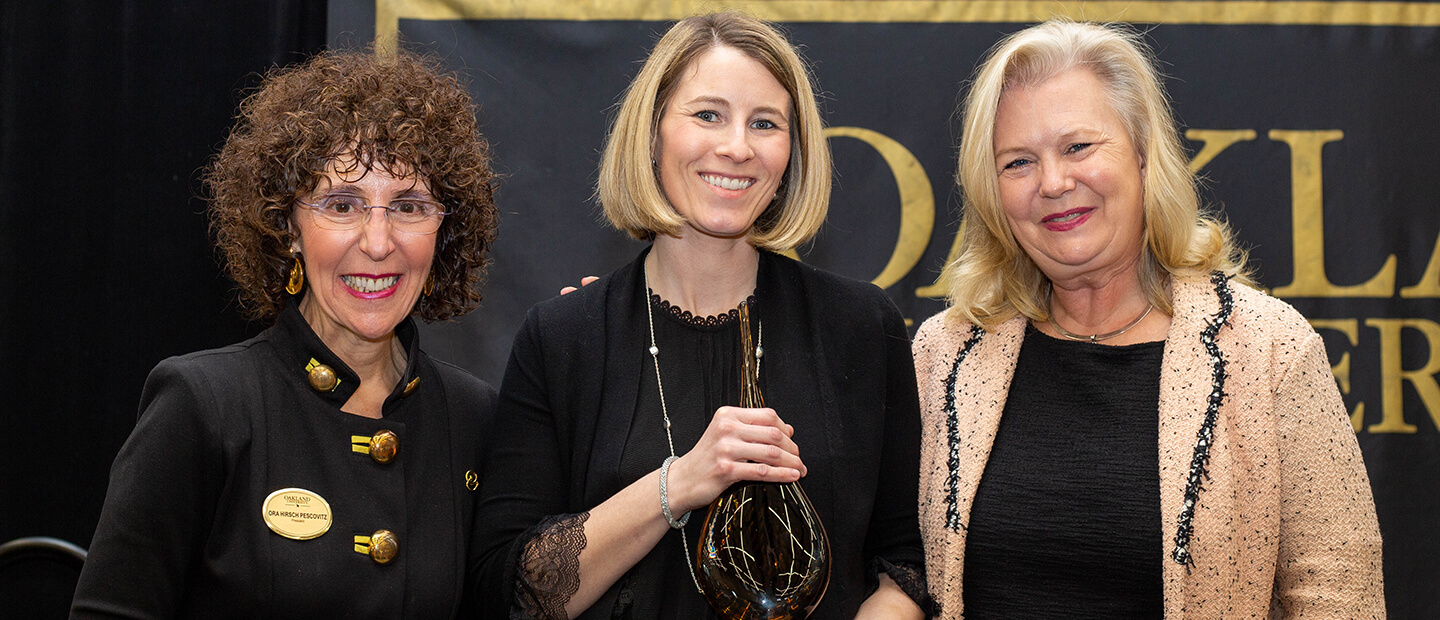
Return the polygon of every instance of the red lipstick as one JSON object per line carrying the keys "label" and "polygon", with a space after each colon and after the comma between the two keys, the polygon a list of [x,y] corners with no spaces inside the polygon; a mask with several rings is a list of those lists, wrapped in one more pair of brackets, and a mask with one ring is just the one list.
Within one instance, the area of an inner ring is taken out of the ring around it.
{"label": "red lipstick", "polygon": [[[1076,208],[1042,218],[1041,223],[1044,227],[1051,231],[1060,232],[1071,230],[1079,226],[1088,220],[1090,214],[1095,208]],[[1073,219],[1064,219],[1073,216]]]}
{"label": "red lipstick", "polygon": [[[399,283],[402,278],[399,274],[376,275],[372,274],[347,274],[340,277],[347,293],[359,299],[370,300],[385,298],[397,293]],[[384,286],[385,280],[393,278],[393,282],[389,282],[388,286]]]}

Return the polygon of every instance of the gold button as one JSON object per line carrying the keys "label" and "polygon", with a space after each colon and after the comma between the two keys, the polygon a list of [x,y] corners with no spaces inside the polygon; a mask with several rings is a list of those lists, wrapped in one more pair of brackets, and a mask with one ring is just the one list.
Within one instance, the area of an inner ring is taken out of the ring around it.
{"label": "gold button", "polygon": [[406,385],[403,391],[402,396],[408,396],[416,390],[420,381],[420,377],[416,377]]}
{"label": "gold button", "polygon": [[368,536],[360,535],[354,536],[354,552],[369,555],[377,564],[387,564],[393,561],[398,554],[398,539],[391,531],[381,529]]}
{"label": "gold button", "polygon": [[311,387],[317,391],[326,392],[333,391],[339,383],[339,379],[333,369],[326,365],[322,364],[314,364],[309,368],[308,375],[308,380]]}
{"label": "gold button", "polygon": [[398,538],[390,531],[381,529],[370,536],[369,553],[370,557],[378,564],[387,564],[393,561],[398,554]]}
{"label": "gold button", "polygon": [[398,437],[392,432],[388,430],[383,430],[369,438],[369,454],[374,461],[380,464],[387,464],[395,459],[398,454]]}

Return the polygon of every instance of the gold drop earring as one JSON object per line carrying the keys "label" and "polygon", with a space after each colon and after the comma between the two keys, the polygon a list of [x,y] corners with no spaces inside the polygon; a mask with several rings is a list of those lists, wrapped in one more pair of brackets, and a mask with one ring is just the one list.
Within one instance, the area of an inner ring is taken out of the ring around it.
{"label": "gold drop earring", "polygon": [[289,272],[289,277],[284,290],[291,295],[297,295],[303,290],[304,282],[304,269],[303,264],[298,253],[294,253],[294,262]]}

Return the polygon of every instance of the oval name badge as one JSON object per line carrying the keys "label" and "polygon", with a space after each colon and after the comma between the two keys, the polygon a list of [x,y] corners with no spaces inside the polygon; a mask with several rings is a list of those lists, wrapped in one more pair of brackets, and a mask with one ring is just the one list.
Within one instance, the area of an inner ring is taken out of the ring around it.
{"label": "oval name badge", "polygon": [[332,523],[332,513],[328,502],[316,493],[301,488],[284,488],[271,493],[262,504],[262,516],[269,529],[282,536],[296,540],[306,540],[318,537],[327,532]]}

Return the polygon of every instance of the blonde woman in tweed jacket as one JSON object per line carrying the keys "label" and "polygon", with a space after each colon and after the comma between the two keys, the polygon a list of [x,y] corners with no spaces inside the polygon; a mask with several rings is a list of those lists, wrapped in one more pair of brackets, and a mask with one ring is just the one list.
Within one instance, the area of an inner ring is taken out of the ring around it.
{"label": "blonde woman in tweed jacket", "polygon": [[1137,35],[1111,26],[1057,21],[1024,30],[1000,42],[978,72],[967,101],[959,174],[966,206],[960,256],[945,269],[952,307],[923,324],[914,344],[924,422],[919,509],[931,589],[946,618],[1383,618],[1381,542],[1364,463],[1331,374],[1322,341],[1292,307],[1253,288],[1227,227],[1199,209],[1198,198],[1151,55]]}

